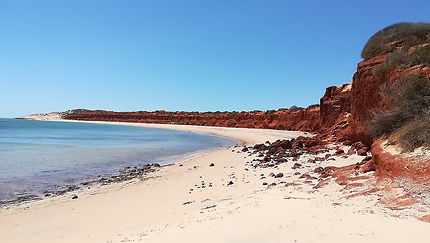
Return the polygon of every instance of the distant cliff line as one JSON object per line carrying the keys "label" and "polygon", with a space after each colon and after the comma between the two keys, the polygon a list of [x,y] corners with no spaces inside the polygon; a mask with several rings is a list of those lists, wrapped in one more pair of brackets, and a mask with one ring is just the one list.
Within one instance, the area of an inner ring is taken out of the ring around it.
{"label": "distant cliff line", "polygon": [[72,120],[95,121],[129,122],[146,123],[171,124],[208,126],[231,127],[269,129],[306,131],[319,134],[327,138],[339,140],[346,139],[346,137],[340,133],[341,129],[334,129],[339,125],[345,127],[343,119],[340,120],[336,117],[343,117],[345,112],[350,111],[342,109],[348,106],[348,95],[351,89],[351,83],[343,85],[330,87],[326,89],[326,93],[320,101],[320,104],[310,106],[306,108],[296,107],[285,109],[262,111],[224,112],[187,112],[179,111],[175,112],[161,111],[152,111],[118,112],[112,111],[79,109],[62,112],[55,112],[44,114],[35,114],[23,118],[26,119],[49,120],[63,119]]}

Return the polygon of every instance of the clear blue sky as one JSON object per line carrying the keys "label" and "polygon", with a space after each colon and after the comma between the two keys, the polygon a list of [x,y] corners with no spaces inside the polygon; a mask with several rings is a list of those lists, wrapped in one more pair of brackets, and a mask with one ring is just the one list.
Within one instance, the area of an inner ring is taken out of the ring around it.
{"label": "clear blue sky", "polygon": [[421,21],[430,22],[430,1],[334,1],[210,0],[178,0],[166,1],[162,0],[112,1],[78,0],[26,1],[16,0],[6,1],[0,0],[0,117],[13,117],[33,113],[56,111],[76,108],[103,109],[122,111],[147,110],[177,110],[196,111],[276,109],[293,105],[305,106],[318,103],[327,86],[338,85],[350,81],[359,61],[361,49],[370,36],[378,30],[393,23],[407,21],[416,22]]}

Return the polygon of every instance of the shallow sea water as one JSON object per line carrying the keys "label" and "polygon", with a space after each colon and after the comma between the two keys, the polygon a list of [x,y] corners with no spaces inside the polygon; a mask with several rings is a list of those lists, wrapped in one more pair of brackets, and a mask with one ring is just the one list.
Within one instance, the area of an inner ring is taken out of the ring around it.
{"label": "shallow sea water", "polygon": [[173,162],[188,155],[220,147],[232,146],[238,142],[227,138],[163,129],[101,124],[22,120],[12,119],[0,119],[0,200],[11,200],[23,195],[42,195],[47,191],[53,191],[66,185],[73,185],[94,178],[98,175],[107,175],[115,173],[125,166],[134,166],[155,163],[165,164]]}

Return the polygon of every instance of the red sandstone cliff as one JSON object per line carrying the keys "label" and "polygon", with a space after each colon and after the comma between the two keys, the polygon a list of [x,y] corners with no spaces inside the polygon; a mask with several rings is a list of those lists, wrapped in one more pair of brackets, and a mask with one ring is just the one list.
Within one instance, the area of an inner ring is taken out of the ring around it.
{"label": "red sandstone cliff", "polygon": [[349,137],[352,140],[359,140],[369,145],[372,143],[372,138],[366,134],[366,127],[371,118],[372,110],[389,110],[391,105],[390,97],[386,97],[383,95],[384,89],[389,89],[397,85],[401,78],[409,74],[419,73],[428,78],[430,78],[430,68],[418,65],[401,71],[397,70],[379,71],[374,70],[378,68],[381,64],[383,66],[388,53],[384,53],[369,60],[360,62],[358,65],[357,72],[354,74],[353,79],[351,93],[351,115]]}
{"label": "red sandstone cliff", "polygon": [[96,110],[75,110],[63,116],[64,119],[79,120],[108,121],[143,122],[144,123],[161,123],[208,126],[258,128],[289,130],[298,130],[316,133],[331,140],[344,140],[349,138],[349,127],[351,100],[351,82],[340,86],[334,86],[327,88],[325,95],[320,99],[320,106],[314,106],[307,108],[291,110],[283,109],[276,111],[226,112],[174,112],[160,111],[148,112],[144,111],[130,112],[119,112]]}
{"label": "red sandstone cliff", "polygon": [[130,112],[119,112],[96,110],[76,110],[68,113],[62,118],[74,120],[113,121],[138,122],[145,123],[162,123],[192,125],[230,127],[257,128],[277,129],[286,130],[298,130],[316,133],[325,138],[332,140],[342,140],[349,139],[349,128],[351,105],[351,82],[340,86],[334,86],[327,88],[325,94],[320,101],[320,106],[312,106],[308,108],[290,110],[286,109],[275,111],[227,112],[174,112],[160,111],[148,112],[144,111]]}
{"label": "red sandstone cliff", "polygon": [[350,111],[351,113],[351,93],[352,83],[348,83],[338,86],[332,86],[327,88],[325,94],[320,100],[320,118],[321,126],[319,132],[322,136],[332,140],[344,140],[349,139],[350,120],[351,118]]}
{"label": "red sandstone cliff", "polygon": [[139,122],[146,123],[163,123],[208,126],[234,127],[253,128],[283,129],[288,130],[300,130],[312,132],[317,132],[320,128],[320,114],[319,107],[312,107],[308,108],[293,111],[288,110],[268,111],[264,112],[260,111],[244,112],[169,112],[163,111],[147,112],[143,111],[133,112],[122,112],[79,110],[72,112],[64,117],[64,119],[83,120],[114,121]]}

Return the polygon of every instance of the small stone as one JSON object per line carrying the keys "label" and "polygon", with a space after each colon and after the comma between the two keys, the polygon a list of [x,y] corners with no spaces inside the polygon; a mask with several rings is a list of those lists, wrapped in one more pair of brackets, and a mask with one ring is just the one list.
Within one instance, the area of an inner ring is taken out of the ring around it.
{"label": "small stone", "polygon": [[77,195],[73,195],[72,198],[73,199],[78,199],[78,196]]}
{"label": "small stone", "polygon": [[231,181],[229,181],[227,185],[229,186],[235,184]]}
{"label": "small stone", "polygon": [[314,169],[314,173],[320,173],[324,171],[324,168],[322,167],[316,167],[318,168]]}
{"label": "small stone", "polygon": [[292,169],[297,169],[302,167],[303,166],[299,163],[295,163],[292,167]]}
{"label": "small stone", "polygon": [[344,150],[342,149],[337,149],[336,151],[336,155],[344,154]]}
{"label": "small stone", "polygon": [[284,174],[283,173],[279,173],[275,175],[275,178],[280,178],[284,176]]}
{"label": "small stone", "polygon": [[263,182],[263,185],[267,185],[268,183],[267,182]]}
{"label": "small stone", "polygon": [[367,156],[367,151],[364,149],[359,149],[357,152],[358,155],[361,156]]}
{"label": "small stone", "polygon": [[356,148],[352,147],[348,150],[347,155],[353,155],[355,153],[355,149]]}
{"label": "small stone", "polygon": [[213,167],[214,165],[214,163],[212,163],[208,166]]}

